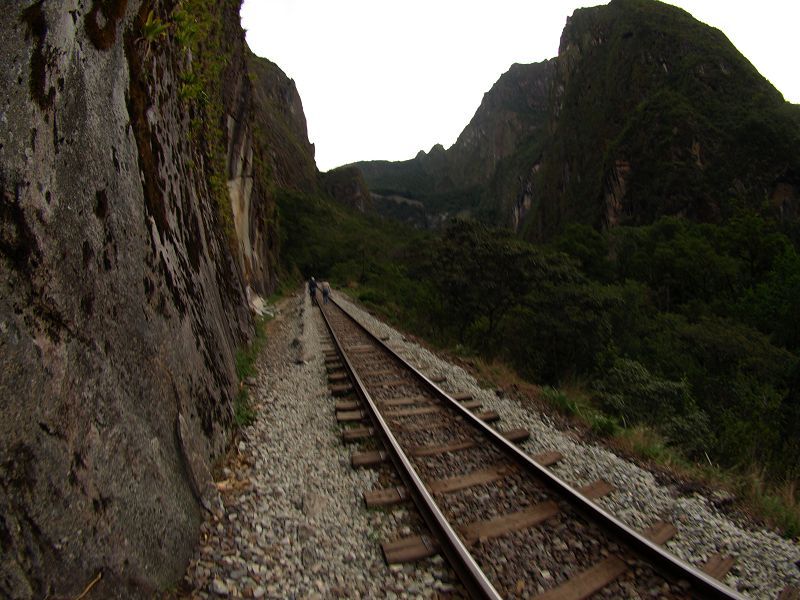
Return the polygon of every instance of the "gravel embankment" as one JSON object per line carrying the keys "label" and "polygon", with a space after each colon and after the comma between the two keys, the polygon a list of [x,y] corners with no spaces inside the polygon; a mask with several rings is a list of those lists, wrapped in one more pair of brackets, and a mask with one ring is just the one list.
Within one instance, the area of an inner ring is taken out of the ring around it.
{"label": "gravel embankment", "polygon": [[597,503],[631,527],[641,530],[660,519],[672,523],[679,532],[666,546],[671,552],[695,566],[701,565],[711,554],[722,553],[734,556],[737,562],[725,580],[726,584],[753,598],[774,598],[787,585],[800,586],[800,544],[784,539],[770,531],[757,528],[744,528],[717,511],[709,499],[699,494],[681,495],[673,488],[660,485],[649,471],[619,457],[601,446],[581,442],[557,429],[547,416],[512,399],[498,397],[493,390],[481,389],[474,378],[463,369],[439,358],[426,349],[408,341],[398,332],[338,294],[337,299],[374,333],[389,338],[387,343],[428,376],[443,375],[448,377],[442,388],[451,392],[468,392],[483,403],[483,408],[498,410],[502,419],[496,426],[504,430],[522,426],[530,430],[531,438],[521,446],[529,455],[557,449],[565,458],[552,468],[555,474],[576,487],[603,478],[618,489]]}
{"label": "gravel embankment", "polygon": [[287,300],[270,328],[267,347],[258,361],[258,378],[251,395],[260,406],[256,422],[248,428],[223,473],[225,479],[217,483],[225,510],[203,524],[200,545],[184,579],[192,597],[207,598],[232,597],[319,599],[326,598],[430,598],[457,588],[451,572],[439,556],[415,565],[386,567],[379,543],[416,532],[418,516],[407,508],[389,511],[368,511],[363,504],[362,492],[378,486],[379,471],[351,469],[350,448],[343,445],[335,417],[334,400],[329,394],[321,344],[325,325],[305,294]]}
{"label": "gravel embankment", "polygon": [[[218,483],[222,502],[203,526],[200,544],[184,579],[188,594],[200,598],[388,598],[447,597],[460,588],[439,556],[413,565],[386,567],[379,542],[418,532],[419,517],[407,507],[388,511],[367,511],[361,494],[394,478],[388,470],[353,470],[349,464],[351,448],[343,445],[328,388],[321,346],[324,324],[304,293],[285,301],[277,318],[271,323],[267,347],[258,361],[259,374],[251,393],[259,409],[257,421],[245,430]],[[558,449],[565,457],[552,470],[575,487],[603,477],[618,489],[598,503],[631,526],[640,530],[660,518],[676,525],[679,534],[666,545],[673,553],[693,564],[701,564],[712,553],[723,552],[737,557],[737,563],[725,582],[752,598],[773,598],[787,583],[800,587],[800,546],[768,531],[744,528],[719,513],[708,499],[700,495],[681,496],[674,489],[659,485],[652,474],[597,445],[583,443],[557,429],[548,417],[509,398],[499,398],[492,390],[482,390],[470,374],[404,338],[401,334],[337,295],[362,322],[429,376],[446,375],[445,390],[471,393],[488,409],[496,409],[502,417],[498,428],[527,427],[532,438],[522,446],[528,454]]]}

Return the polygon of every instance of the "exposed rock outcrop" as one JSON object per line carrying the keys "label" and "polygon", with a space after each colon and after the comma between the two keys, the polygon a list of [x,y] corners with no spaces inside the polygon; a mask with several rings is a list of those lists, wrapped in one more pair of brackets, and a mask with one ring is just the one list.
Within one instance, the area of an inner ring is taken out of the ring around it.
{"label": "exposed rock outcrop", "polygon": [[[398,162],[372,161],[357,163],[371,189],[386,196],[398,195],[421,201],[427,210],[426,222],[432,225],[446,221],[450,214],[478,214],[485,203],[487,190],[498,188],[494,181],[501,165],[515,154],[521,144],[541,140],[546,132],[551,74],[555,60],[528,65],[514,64],[484,96],[481,104],[470,122],[450,149],[445,149],[438,143],[428,152],[421,151],[411,160]],[[505,197],[504,222],[510,224],[515,193]]]}
{"label": "exposed rock outcrop", "polygon": [[[236,1],[212,2],[214,15],[192,14],[216,23],[190,48],[178,38],[177,4],[170,2],[60,0],[8,5],[0,20],[0,399],[0,596],[11,598],[76,597],[99,572],[103,575],[92,592],[98,597],[148,597],[180,576],[195,542],[210,460],[223,450],[229,435],[236,384],[233,355],[252,333],[246,289],[265,294],[274,288],[277,246],[266,182],[254,176],[258,122],[252,118],[252,88],[246,72],[244,39]],[[168,26],[162,33],[142,30],[147,21]]]}
{"label": "exposed rock outcrop", "polygon": [[373,208],[373,199],[362,174],[357,167],[341,167],[321,174],[320,181],[322,189],[325,193],[338,202],[363,213],[371,212]]}

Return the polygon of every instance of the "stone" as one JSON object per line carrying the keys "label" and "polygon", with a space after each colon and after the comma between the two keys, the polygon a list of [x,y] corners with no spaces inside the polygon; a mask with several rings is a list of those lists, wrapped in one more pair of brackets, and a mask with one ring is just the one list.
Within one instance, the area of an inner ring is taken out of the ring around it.
{"label": "stone", "polygon": [[227,585],[221,580],[216,577],[212,582],[212,591],[216,594],[220,596],[228,596],[230,592]]}

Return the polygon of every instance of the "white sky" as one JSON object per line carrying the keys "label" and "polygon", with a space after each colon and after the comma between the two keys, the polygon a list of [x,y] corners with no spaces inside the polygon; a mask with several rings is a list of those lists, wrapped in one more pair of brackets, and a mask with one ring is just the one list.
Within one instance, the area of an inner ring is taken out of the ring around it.
{"label": "white sky", "polygon": [[[556,56],[565,19],[577,8],[606,2],[567,0],[244,0],[241,14],[249,45],[256,54],[276,62],[296,83],[303,102],[311,142],[315,143],[317,164],[322,171],[347,163],[373,159],[401,160],[413,157],[420,149],[428,150],[438,142],[449,148],[474,114],[483,95],[512,63],[533,63]],[[791,101],[800,104],[800,2],[794,0],[677,0],[670,2],[685,9],[697,19],[721,29],[742,53]]]}

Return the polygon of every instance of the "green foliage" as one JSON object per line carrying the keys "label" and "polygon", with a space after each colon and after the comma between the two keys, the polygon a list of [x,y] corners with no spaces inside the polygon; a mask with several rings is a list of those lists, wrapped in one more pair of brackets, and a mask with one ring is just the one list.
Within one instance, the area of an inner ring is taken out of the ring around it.
{"label": "green foliage", "polygon": [[617,434],[620,428],[618,421],[612,417],[609,417],[601,414],[599,415],[594,415],[590,421],[590,428],[593,434],[597,435],[599,437],[612,437]]}
{"label": "green foliage", "polygon": [[232,208],[227,189],[227,147],[225,133],[223,91],[223,73],[231,58],[231,49],[224,40],[219,25],[223,20],[224,5],[213,0],[180,0],[173,10],[171,17],[175,38],[191,57],[191,61],[186,61],[187,70],[180,74],[181,84],[178,93],[192,119],[192,138],[205,155],[203,169],[209,190],[215,201],[217,217],[231,245],[235,242]]}
{"label": "green foliage", "polygon": [[567,394],[560,390],[549,386],[543,386],[540,391],[540,395],[552,406],[562,413],[568,416],[573,416],[577,415],[579,411],[578,404],[567,396]]}
{"label": "green foliage", "polygon": [[687,381],[674,382],[655,377],[640,363],[627,359],[617,359],[604,377],[597,385],[599,403],[604,409],[627,425],[647,425],[661,430],[671,444],[680,447],[690,456],[697,457],[714,445],[707,415],[698,408]]}
{"label": "green foliage", "polygon": [[237,426],[241,428],[251,425],[255,420],[256,414],[251,405],[248,393],[246,388],[241,387],[234,401],[234,421]]}
{"label": "green foliage", "polygon": [[234,400],[234,420],[238,427],[244,427],[254,422],[256,414],[251,405],[247,386],[244,383],[244,379],[257,375],[256,362],[267,340],[266,325],[270,318],[262,317],[255,320],[255,334],[250,343],[237,351],[235,359],[236,374],[239,380],[239,389]]}
{"label": "green foliage", "polygon": [[152,43],[166,35],[170,28],[169,24],[164,22],[153,13],[152,9],[148,14],[145,22],[142,27],[142,37],[148,44]]}

